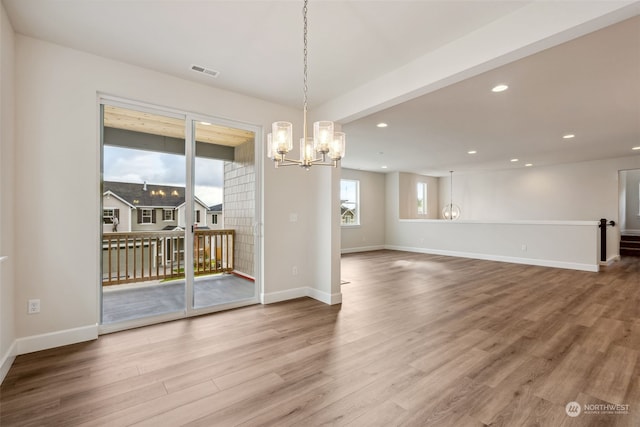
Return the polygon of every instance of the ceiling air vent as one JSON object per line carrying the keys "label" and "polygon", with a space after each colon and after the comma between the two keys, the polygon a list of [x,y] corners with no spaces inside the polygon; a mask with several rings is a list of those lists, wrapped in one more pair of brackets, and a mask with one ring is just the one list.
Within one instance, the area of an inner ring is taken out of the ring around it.
{"label": "ceiling air vent", "polygon": [[191,68],[194,71],[206,74],[212,77],[218,77],[219,73],[218,71],[204,67],[196,65],[192,65]]}

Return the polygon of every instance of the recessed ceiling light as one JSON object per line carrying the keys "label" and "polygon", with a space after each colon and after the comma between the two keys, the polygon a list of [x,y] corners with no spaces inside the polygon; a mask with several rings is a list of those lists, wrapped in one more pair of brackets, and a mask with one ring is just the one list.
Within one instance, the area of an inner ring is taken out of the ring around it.
{"label": "recessed ceiling light", "polygon": [[376,126],[379,128],[385,128],[389,125],[387,123],[381,122],[380,124],[379,122]]}
{"label": "recessed ceiling light", "polygon": [[524,165],[526,166],[524,167],[530,167],[534,165],[532,163],[528,163]]}
{"label": "recessed ceiling light", "polygon": [[386,169],[389,168],[385,165],[381,166],[382,169]]}
{"label": "recessed ceiling light", "polygon": [[517,162],[520,160],[517,158],[513,158],[509,161],[513,162]]}
{"label": "recessed ceiling light", "polygon": [[563,139],[571,139],[575,137],[575,135],[573,134],[565,134],[564,136],[563,134]]}
{"label": "recessed ceiling light", "polygon": [[466,153],[470,154],[475,154],[478,152],[475,150],[471,150]]}
{"label": "recessed ceiling light", "polygon": [[508,85],[504,84],[499,84],[492,88],[492,92],[496,92],[496,93],[505,91],[508,89]]}
{"label": "recessed ceiling light", "polygon": [[637,147],[633,147],[632,150],[640,150],[640,146],[635,146]]}
{"label": "recessed ceiling light", "polygon": [[211,125],[211,124],[212,123],[208,122],[201,121],[200,124],[208,126]]}

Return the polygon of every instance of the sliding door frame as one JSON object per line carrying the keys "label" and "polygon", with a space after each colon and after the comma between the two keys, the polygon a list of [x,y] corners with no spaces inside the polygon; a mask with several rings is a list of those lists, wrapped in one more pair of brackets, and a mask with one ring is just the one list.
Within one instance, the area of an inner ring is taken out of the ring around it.
{"label": "sliding door frame", "polygon": [[[105,325],[102,321],[102,267],[98,279],[98,291],[97,305],[99,335],[184,318],[260,303],[259,297],[262,287],[262,219],[263,215],[262,194],[262,163],[261,159],[262,127],[243,122],[164,107],[99,93],[97,97],[100,157],[99,161],[100,189],[104,180],[104,136],[103,132],[104,106],[107,105],[160,115],[184,120],[185,128],[185,159],[186,163],[185,192],[185,305],[182,311]],[[255,136],[254,151],[255,182],[254,243],[254,293],[253,298],[236,301],[197,309],[193,307],[194,295],[194,278],[193,255],[194,234],[189,224],[194,224],[195,184],[195,124],[199,121],[253,132]],[[102,266],[102,253],[98,251],[99,265]],[[102,212],[102,198],[100,193],[100,212]],[[100,226],[100,242],[102,239],[102,226]]]}

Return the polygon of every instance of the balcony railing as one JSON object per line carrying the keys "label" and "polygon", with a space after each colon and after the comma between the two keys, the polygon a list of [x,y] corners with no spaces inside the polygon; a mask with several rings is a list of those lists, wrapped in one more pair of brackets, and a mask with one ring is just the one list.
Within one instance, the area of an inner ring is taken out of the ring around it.
{"label": "balcony railing", "polygon": [[[104,233],[102,243],[103,275],[102,286],[130,283],[182,278],[184,277],[185,257],[185,235],[183,231],[157,231],[155,232],[128,232]],[[196,230],[194,234],[193,260],[195,276],[206,275],[232,271],[234,267],[234,230]]]}

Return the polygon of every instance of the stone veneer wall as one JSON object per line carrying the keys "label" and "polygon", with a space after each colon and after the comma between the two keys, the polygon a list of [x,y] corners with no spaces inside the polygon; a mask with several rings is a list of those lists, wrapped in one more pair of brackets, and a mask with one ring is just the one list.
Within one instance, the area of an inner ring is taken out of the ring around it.
{"label": "stone veneer wall", "polygon": [[235,147],[235,161],[224,163],[224,200],[223,207],[224,229],[235,229],[234,267],[236,271],[254,277],[254,228],[256,179],[255,174],[254,140]]}

